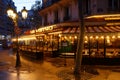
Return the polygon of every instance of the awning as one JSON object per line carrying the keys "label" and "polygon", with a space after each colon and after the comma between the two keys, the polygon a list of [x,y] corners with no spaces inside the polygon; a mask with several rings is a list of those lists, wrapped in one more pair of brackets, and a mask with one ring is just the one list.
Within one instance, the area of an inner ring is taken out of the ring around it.
{"label": "awning", "polygon": [[86,32],[93,33],[93,32],[98,33],[108,33],[113,32],[111,33],[116,32],[120,32],[120,26],[87,26],[85,29]]}
{"label": "awning", "polygon": [[64,29],[63,28],[63,33],[72,33],[70,34],[74,33],[78,33],[77,32],[78,27],[69,27]]}
{"label": "awning", "polygon": [[[88,33],[109,33],[120,32],[120,26],[86,26],[85,28],[85,32]],[[78,26],[76,27],[69,27],[64,29],[63,32],[63,33],[67,34],[65,33],[71,33],[69,34],[75,33],[79,33],[80,30]]]}

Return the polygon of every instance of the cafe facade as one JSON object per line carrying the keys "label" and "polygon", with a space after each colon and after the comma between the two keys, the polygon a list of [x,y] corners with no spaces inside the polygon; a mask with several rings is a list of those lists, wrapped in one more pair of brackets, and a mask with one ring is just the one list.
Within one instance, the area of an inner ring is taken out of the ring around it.
{"label": "cafe facade", "polygon": [[[24,35],[19,38],[19,41],[20,45],[24,47],[24,48],[21,47],[22,50],[24,50],[26,45],[26,50],[29,50],[35,52],[49,52],[48,54],[55,57],[55,56],[57,57],[63,53],[68,53],[68,55],[72,55],[76,53],[78,38],[79,37],[78,35],[80,31],[79,24],[79,22],[67,22],[69,23],[64,23],[53,25],[52,25],[37,29],[37,30],[26,31]],[[119,40],[120,42],[120,26],[118,25],[107,25],[103,24],[99,25],[92,25],[88,23],[87,22],[85,23],[90,25],[85,25],[85,30],[84,43],[83,56],[92,57],[112,58],[117,58],[119,57],[120,49],[119,50],[120,46]],[[67,41],[67,46],[66,44],[67,50],[65,51],[63,47],[64,47],[63,42],[66,41]],[[93,23],[92,21],[91,23]]]}
{"label": "cafe facade", "polygon": [[[79,9],[78,8],[77,0],[63,0],[57,1],[52,3],[47,6],[47,3],[43,0],[43,9],[40,10],[39,13],[41,15],[42,19],[42,24],[40,27],[40,28],[34,30],[26,31],[24,35],[19,38],[20,47],[21,51],[27,51],[36,53],[36,52],[41,54],[41,53],[47,56],[56,57],[60,57],[58,56],[63,55],[65,54],[62,53],[66,53],[65,55],[72,56],[75,56],[76,52],[80,29],[79,27],[81,23],[80,22],[78,12]],[[120,38],[120,15],[118,11],[119,10],[113,11],[112,10],[112,9],[115,5],[110,6],[110,1],[108,0],[102,2],[99,0],[88,0],[90,1],[85,0],[84,4],[85,11],[88,12],[87,15],[85,13],[84,18],[85,30],[84,43],[83,54],[83,58],[88,59],[95,60],[92,58],[99,59],[113,59],[115,58],[119,60],[120,50],[120,42],[119,44]],[[106,10],[109,6],[110,10]],[[90,15],[88,15],[89,11],[91,11]],[[99,6],[102,5],[104,6]]]}

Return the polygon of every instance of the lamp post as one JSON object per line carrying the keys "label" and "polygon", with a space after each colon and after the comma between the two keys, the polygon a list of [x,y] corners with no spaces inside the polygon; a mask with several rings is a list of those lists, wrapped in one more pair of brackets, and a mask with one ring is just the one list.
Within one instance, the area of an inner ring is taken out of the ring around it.
{"label": "lamp post", "polygon": [[[10,6],[9,9],[7,11],[8,16],[13,20],[14,24],[14,28],[16,36],[17,49],[16,56],[16,63],[15,67],[20,67],[21,65],[20,57],[19,50],[19,46],[18,37],[20,33],[20,29],[19,29],[18,25],[17,21],[18,23],[18,15]],[[25,20],[27,17],[27,10],[24,8],[26,7],[24,7],[21,13],[22,13],[22,16]]]}

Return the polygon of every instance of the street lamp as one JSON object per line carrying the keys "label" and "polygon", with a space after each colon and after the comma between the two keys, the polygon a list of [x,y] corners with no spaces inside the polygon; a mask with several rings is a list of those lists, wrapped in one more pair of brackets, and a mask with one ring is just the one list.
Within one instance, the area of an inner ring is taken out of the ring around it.
{"label": "street lamp", "polygon": [[22,11],[21,9],[22,14],[22,18],[25,19],[27,18],[28,14],[28,13],[25,7],[23,7]]}
{"label": "street lamp", "polygon": [[11,18],[12,18],[13,13],[14,13],[12,9],[10,7],[7,11],[8,16]]}
{"label": "street lamp", "polygon": [[[17,49],[16,56],[16,66],[14,67],[20,67],[21,65],[20,57],[19,52],[19,46],[18,37],[20,33],[21,32],[17,30],[20,30],[18,26],[17,19],[18,21],[18,14],[10,7],[7,11],[8,16],[13,20],[14,24],[14,28],[16,36]],[[25,20],[27,17],[27,9],[26,11],[25,6],[22,11],[21,10],[22,16]]]}

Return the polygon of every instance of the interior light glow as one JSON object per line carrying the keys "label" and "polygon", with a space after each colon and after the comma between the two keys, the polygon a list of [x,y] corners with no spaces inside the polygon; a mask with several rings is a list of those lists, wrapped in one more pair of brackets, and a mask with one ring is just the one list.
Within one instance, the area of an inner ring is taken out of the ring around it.
{"label": "interior light glow", "polygon": [[117,37],[120,38],[120,36]]}
{"label": "interior light glow", "polygon": [[86,41],[85,39],[85,43],[88,43],[87,39]]}
{"label": "interior light glow", "polygon": [[17,40],[15,39],[14,37],[12,40],[13,42]]}
{"label": "interior light glow", "polygon": [[94,36],[90,36],[90,39],[94,38],[92,37]]}
{"label": "interior light glow", "polygon": [[75,39],[77,39],[77,36],[75,36]]}
{"label": "interior light glow", "polygon": [[19,41],[28,40],[35,40],[36,38],[36,36],[34,35],[26,35],[19,37],[18,41],[19,39]]}
{"label": "interior light glow", "polygon": [[66,35],[64,38],[67,39]]}
{"label": "interior light glow", "polygon": [[89,37],[85,36],[86,39]]}
{"label": "interior light glow", "polygon": [[21,38],[17,39],[20,41],[27,40],[35,40],[36,38],[37,37],[33,37],[29,38]]}
{"label": "interior light glow", "polygon": [[110,43],[110,40],[107,40],[107,43]]}
{"label": "interior light glow", "polygon": [[113,40],[115,37],[116,36],[112,36]]}
{"label": "interior light glow", "polygon": [[97,39],[100,37],[96,36],[96,40]]}
{"label": "interior light glow", "polygon": [[104,36],[101,36],[102,39],[104,39]]}
{"label": "interior light glow", "polygon": [[109,39],[111,37],[108,36],[105,38]]}
{"label": "interior light glow", "polygon": [[63,35],[59,34],[59,38],[60,37]]}

